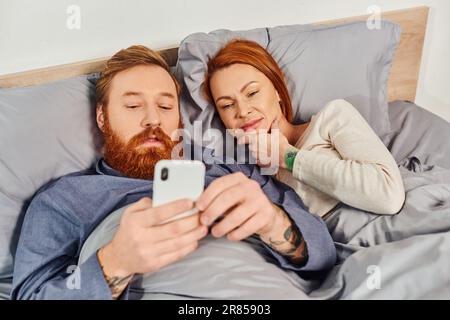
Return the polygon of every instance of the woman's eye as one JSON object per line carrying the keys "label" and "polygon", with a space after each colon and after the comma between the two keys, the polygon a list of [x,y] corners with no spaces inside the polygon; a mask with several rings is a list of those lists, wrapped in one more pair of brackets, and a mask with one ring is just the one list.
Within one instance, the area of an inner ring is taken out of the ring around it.
{"label": "woman's eye", "polygon": [[226,109],[231,107],[234,105],[231,103],[229,104],[224,105],[223,104],[222,109]]}
{"label": "woman's eye", "polygon": [[254,91],[250,93],[249,92],[248,97],[252,97],[258,93],[260,91]]}
{"label": "woman's eye", "polygon": [[130,106],[126,106],[126,108],[133,109],[140,107],[137,105],[128,105]]}
{"label": "woman's eye", "polygon": [[161,105],[159,105],[160,108],[166,110],[170,110],[173,108],[171,106]]}

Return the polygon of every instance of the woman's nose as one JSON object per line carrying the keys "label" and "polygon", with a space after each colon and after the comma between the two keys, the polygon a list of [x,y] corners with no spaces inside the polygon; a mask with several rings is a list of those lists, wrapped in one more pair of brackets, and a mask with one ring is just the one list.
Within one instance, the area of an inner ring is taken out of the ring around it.
{"label": "woman's nose", "polygon": [[245,117],[249,114],[250,114],[252,109],[250,105],[244,102],[240,102],[242,103],[239,103],[239,107],[238,108],[239,112],[239,116],[241,117]]}

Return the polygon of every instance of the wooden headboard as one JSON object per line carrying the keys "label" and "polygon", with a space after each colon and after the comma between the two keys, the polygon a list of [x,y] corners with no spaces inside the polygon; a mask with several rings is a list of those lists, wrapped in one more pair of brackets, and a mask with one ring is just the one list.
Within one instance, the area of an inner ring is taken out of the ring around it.
{"label": "wooden headboard", "polygon": [[[414,102],[415,100],[417,86],[428,17],[429,8],[425,6],[399,10],[383,12],[381,14],[381,19],[392,21],[401,25],[402,31],[400,44],[397,50],[391,71],[388,84],[388,89],[389,101],[400,100],[408,100]],[[34,85],[67,78],[80,75],[101,71],[108,57],[103,58],[44,68],[12,74],[0,76],[0,88],[20,87]],[[178,47],[173,47],[159,50],[167,59],[170,65],[175,65],[177,59]],[[318,25],[325,24],[335,24],[366,20],[368,15],[317,22]]]}

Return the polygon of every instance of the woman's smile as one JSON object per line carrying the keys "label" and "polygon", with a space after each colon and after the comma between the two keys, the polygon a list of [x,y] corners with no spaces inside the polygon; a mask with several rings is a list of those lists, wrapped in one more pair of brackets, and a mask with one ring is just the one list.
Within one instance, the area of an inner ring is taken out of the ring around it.
{"label": "woman's smile", "polygon": [[242,127],[241,125],[241,129],[245,131],[252,130],[254,130],[258,128],[264,118],[262,117],[260,118],[254,119],[246,122]]}

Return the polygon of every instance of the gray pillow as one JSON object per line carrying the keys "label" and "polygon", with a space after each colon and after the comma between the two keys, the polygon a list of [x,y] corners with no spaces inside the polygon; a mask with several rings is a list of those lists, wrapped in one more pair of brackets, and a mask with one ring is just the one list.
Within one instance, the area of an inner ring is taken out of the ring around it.
{"label": "gray pillow", "polygon": [[95,86],[86,75],[48,84],[22,88],[0,89],[0,237],[0,279],[12,278],[13,261],[24,212],[30,200],[37,190],[49,181],[71,172],[82,170],[92,165],[98,155],[99,147],[101,143],[95,122],[94,114],[95,110],[94,103]]}
{"label": "gray pillow", "polygon": [[400,39],[400,26],[392,22],[382,21],[380,30],[368,30],[365,21],[335,26],[296,25],[234,32],[227,30],[219,30],[209,33],[195,33],[184,39],[180,45],[177,67],[177,77],[184,86],[181,102],[183,118],[187,128],[192,130],[192,125],[195,120],[201,120],[203,132],[209,128],[224,129],[213,107],[202,96],[202,86],[208,60],[232,38],[242,38],[257,41],[271,53],[284,72],[293,105],[294,123],[301,123],[309,121],[312,115],[320,111],[329,101],[340,98],[348,101],[355,106],[379,136],[387,135],[390,131],[387,95],[387,80],[394,55]]}

